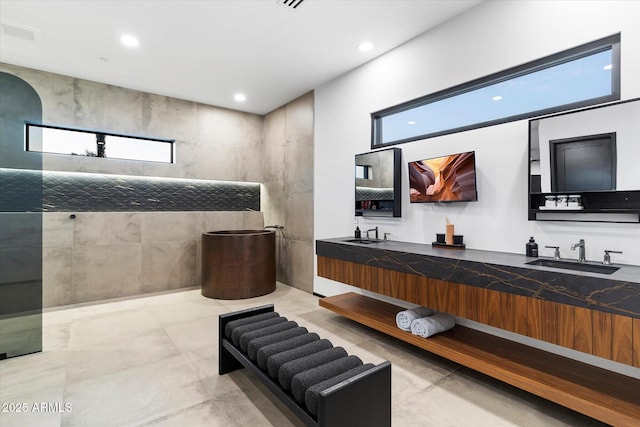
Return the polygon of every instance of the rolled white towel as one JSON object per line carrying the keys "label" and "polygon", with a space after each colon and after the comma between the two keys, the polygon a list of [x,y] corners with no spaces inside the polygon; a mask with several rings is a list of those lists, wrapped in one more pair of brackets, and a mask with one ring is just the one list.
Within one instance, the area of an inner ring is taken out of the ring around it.
{"label": "rolled white towel", "polygon": [[440,313],[432,316],[415,319],[411,324],[411,333],[425,338],[449,330],[455,326],[455,318],[446,314]]}
{"label": "rolled white towel", "polygon": [[396,314],[396,323],[399,328],[405,331],[411,331],[411,324],[414,320],[419,318],[434,315],[435,311],[426,307],[418,307],[411,309],[402,311]]}

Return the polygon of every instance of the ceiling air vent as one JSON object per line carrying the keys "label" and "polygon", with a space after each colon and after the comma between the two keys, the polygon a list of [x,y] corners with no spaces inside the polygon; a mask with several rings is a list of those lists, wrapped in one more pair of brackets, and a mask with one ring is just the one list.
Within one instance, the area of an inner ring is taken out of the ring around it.
{"label": "ceiling air vent", "polygon": [[304,1],[305,0],[276,0],[277,3],[282,5],[286,7],[288,9],[294,11],[298,9]]}
{"label": "ceiling air vent", "polygon": [[25,25],[12,22],[5,20],[0,20],[0,24],[1,32],[4,35],[11,36],[31,41],[35,41],[39,39],[40,35],[40,30],[36,28]]}

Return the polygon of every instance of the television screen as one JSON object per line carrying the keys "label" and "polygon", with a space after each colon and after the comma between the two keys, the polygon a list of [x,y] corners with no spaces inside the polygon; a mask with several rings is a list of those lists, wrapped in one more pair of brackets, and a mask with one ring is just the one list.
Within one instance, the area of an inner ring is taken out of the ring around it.
{"label": "television screen", "polygon": [[408,167],[410,190],[410,203],[433,202],[450,202],[477,201],[475,161],[475,152],[466,152],[434,158],[410,162]]}

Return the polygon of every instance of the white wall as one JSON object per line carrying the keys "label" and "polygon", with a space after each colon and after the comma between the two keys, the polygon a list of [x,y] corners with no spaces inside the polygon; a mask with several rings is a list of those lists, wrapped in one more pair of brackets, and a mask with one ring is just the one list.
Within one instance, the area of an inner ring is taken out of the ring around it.
{"label": "white wall", "polygon": [[[421,96],[478,78],[619,32],[621,36],[622,78],[622,100],[640,96],[640,2],[578,1],[489,1],[355,70],[337,78],[317,89],[315,95],[315,239],[352,235],[355,225],[353,211],[354,155],[370,150],[370,113]],[[576,257],[569,247],[580,238],[586,239],[587,259],[600,260],[604,249],[621,249],[625,254],[615,256],[614,262],[640,265],[640,226],[636,224],[617,224],[565,222],[535,222],[527,220],[527,176],[528,120],[494,126],[400,145],[403,151],[403,217],[399,219],[358,219],[361,230],[378,225],[382,232],[391,232],[392,239],[429,244],[437,232],[443,232],[446,218],[456,225],[456,234],[463,234],[468,248],[523,253],[528,236],[533,235],[540,244],[542,255],[553,255],[544,245],[560,245],[562,257]],[[430,204],[408,204],[407,161],[475,149],[478,174],[478,202],[441,206]],[[349,287],[315,276],[314,291],[326,295],[343,292]]]}

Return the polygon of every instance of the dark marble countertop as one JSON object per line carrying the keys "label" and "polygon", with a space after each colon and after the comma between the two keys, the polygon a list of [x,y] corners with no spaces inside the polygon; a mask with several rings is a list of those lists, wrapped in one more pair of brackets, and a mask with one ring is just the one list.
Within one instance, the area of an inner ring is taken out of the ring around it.
{"label": "dark marble countertop", "polygon": [[[612,264],[621,268],[612,274],[586,272],[530,265],[525,264],[536,259],[520,254],[469,249],[460,250],[433,247],[429,244],[422,244],[394,241],[382,241],[371,244],[345,242],[352,237],[316,240],[316,251],[317,255],[443,280],[536,298],[623,315],[640,318],[640,266]],[[602,265],[596,261],[587,264]]]}

